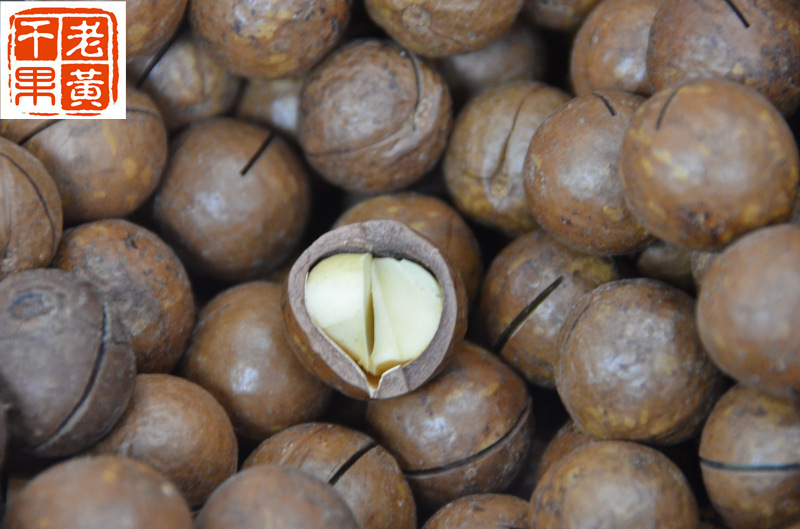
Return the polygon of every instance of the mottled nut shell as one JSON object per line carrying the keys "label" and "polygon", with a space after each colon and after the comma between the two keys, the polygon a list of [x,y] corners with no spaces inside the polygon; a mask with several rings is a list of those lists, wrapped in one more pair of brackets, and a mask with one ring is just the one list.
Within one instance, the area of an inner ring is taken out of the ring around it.
{"label": "mottled nut shell", "polygon": [[451,100],[446,85],[438,74],[414,55],[387,41],[366,40],[352,42],[333,53],[312,72],[302,90],[300,101],[299,139],[309,163],[325,178],[335,185],[352,190],[372,192],[386,192],[410,185],[430,170],[443,152],[451,124]]}
{"label": "mottled nut shell", "polygon": [[692,275],[696,286],[698,290],[701,288],[705,276],[721,252],[710,251],[694,250],[692,253]]}
{"label": "mottled nut shell", "polygon": [[194,324],[196,308],[190,282],[183,265],[171,249],[157,235],[142,227],[122,219],[111,219],[84,224],[65,232],[53,263],[54,267],[70,271],[91,283],[114,308],[129,334],[137,365],[137,372],[168,372],[174,368],[185,348]]}
{"label": "mottled nut shell", "polygon": [[236,114],[239,118],[247,119],[276,130],[292,139],[297,140],[298,131],[300,91],[307,76],[303,74],[289,78],[271,80],[251,79],[246,82],[237,103]]}
{"label": "mottled nut shell", "polygon": [[570,75],[574,91],[578,96],[587,95],[597,90],[616,90],[649,96],[652,92],[647,76],[646,53],[649,34],[660,0],[607,0],[600,3],[589,15],[576,34],[570,57]]}
{"label": "mottled nut shell", "polygon": [[559,336],[560,358],[556,368],[556,385],[564,405],[580,428],[591,435],[605,439],[625,439],[667,444],[677,443],[688,438],[698,431],[711,408],[721,387],[722,377],[702,348],[694,323],[694,301],[688,294],[655,280],[631,279],[608,283],[587,294],[572,308]]}
{"label": "mottled nut shell", "polygon": [[113,528],[138,529],[192,529],[192,517],[186,502],[173,484],[151,467],[131,459],[109,456],[73,458],[50,468],[28,483],[9,506],[3,525],[4,529],[39,529],[49,527],[63,529],[106,529]]}
{"label": "mottled nut shell", "polygon": [[641,276],[660,280],[690,293],[694,292],[694,284],[692,268],[692,261],[693,251],[662,241],[656,240],[640,253],[635,262],[636,271]]}
{"label": "mottled nut shell", "polygon": [[510,235],[518,235],[534,229],[536,223],[530,210],[523,185],[523,166],[531,137],[549,114],[569,100],[569,96],[560,90],[534,81],[520,81],[490,89],[470,101],[458,116],[444,160],[444,176],[449,191],[459,209],[472,219],[500,230]]}
{"label": "mottled nut shell", "polygon": [[736,237],[761,226],[785,220],[791,213],[798,185],[798,149],[790,130],[781,116],[769,102],[752,89],[723,79],[698,80],[660,91],[640,106],[623,141],[619,160],[622,183],[627,203],[643,225],[656,236],[671,243],[695,249],[721,248]]}
{"label": "mottled nut shell", "polygon": [[583,252],[610,255],[627,253],[642,247],[653,238],[626,207],[618,166],[618,157],[624,134],[631,122],[631,117],[643,100],[639,97],[621,92],[603,91],[576,98],[552,113],[533,135],[527,152],[523,174],[527,201],[537,222],[560,242]]}
{"label": "mottled nut shell", "polygon": [[533,416],[530,412],[531,398],[522,379],[496,357],[478,346],[462,341],[451,361],[439,376],[413,392],[394,399],[370,401],[366,415],[367,421],[377,440],[396,457],[419,502],[437,507],[470,493],[500,491],[507,487],[524,465],[533,430]]}
{"label": "mottled nut shell", "polygon": [[777,396],[796,398],[800,389],[800,327],[797,323],[797,316],[800,312],[800,227],[791,223],[756,230],[736,241],[717,256],[703,280],[698,299],[697,312],[697,323],[700,336],[709,354],[721,369],[742,383],[755,386]]}
{"label": "mottled nut shell", "polygon": [[545,473],[552,468],[560,465],[576,451],[581,448],[587,445],[600,440],[582,431],[574,421],[569,420],[558,431],[548,444],[541,456],[536,471],[536,475],[535,482],[538,484]]}
{"label": "mottled nut shell", "polygon": [[[387,399],[415,390],[440,372],[449,360],[466,332],[467,321],[467,301],[462,281],[441,252],[430,241],[400,222],[388,220],[376,220],[342,226],[323,235],[307,248],[295,262],[286,281],[282,301],[284,321],[295,353],[304,366],[327,384],[348,396],[356,398]],[[353,359],[326,337],[312,321],[305,306],[305,285],[309,271],[323,258],[342,252],[362,253],[408,259],[422,265],[434,276],[442,291],[443,310],[438,329],[427,348],[414,360],[386,371],[378,381],[366,374]]]}
{"label": "mottled nut shell", "polygon": [[126,0],[126,59],[130,61],[154,53],[164,46],[176,31],[182,20],[188,0]]}
{"label": "mottled nut shell", "polygon": [[357,529],[361,527],[344,501],[329,485],[298,470],[268,465],[258,465],[236,474],[215,490],[199,513],[195,521],[195,529],[262,529],[266,527],[291,528]]}
{"label": "mottled nut shell", "polygon": [[238,451],[233,428],[224,410],[210,394],[197,385],[178,377],[164,374],[143,374],[137,376],[134,391],[129,406],[109,434],[92,448],[93,453],[130,457],[151,465],[175,483],[191,506],[199,506],[217,486],[236,471]]}
{"label": "mottled nut shell", "polygon": [[704,483],[714,506],[732,529],[778,529],[800,518],[800,410],[796,402],[775,398],[754,388],[734,386],[720,399],[706,422],[701,439],[699,452]]}
{"label": "mottled nut shell", "polygon": [[170,44],[168,48],[145,60],[139,61],[136,69],[129,65],[128,72],[139,79],[137,85],[151,97],[162,113],[165,125],[171,132],[198,120],[226,113],[235,103],[240,87],[240,79],[223,68],[206,49],[200,46],[188,33],[184,33]]}
{"label": "mottled nut shell", "polygon": [[370,18],[400,44],[411,51],[426,57],[440,57],[474,51],[483,47],[506,31],[513,23],[522,7],[522,0],[495,0],[491,2],[476,0],[366,0],[365,5]]}
{"label": "mottled nut shell", "polygon": [[0,137],[0,212],[0,246],[2,250],[2,260],[0,260],[0,279],[20,270],[47,266],[52,259],[61,237],[63,220],[60,196],[54,182],[40,161],[24,149],[5,139]]}
{"label": "mottled nut shell", "polygon": [[165,239],[170,242],[189,268],[225,281],[240,281],[268,272],[276,267],[291,253],[303,232],[309,216],[310,200],[306,170],[290,146],[274,133],[240,121],[224,118],[216,118],[196,123],[175,140],[170,163],[165,175],[165,180],[154,201],[154,215],[161,226]]}
{"label": "mottled nut shell", "polygon": [[[530,382],[551,388],[555,387],[554,367],[558,359],[557,338],[570,309],[582,296],[602,284],[618,278],[613,262],[608,258],[582,254],[560,244],[543,231],[538,229],[515,240],[499,253],[490,266],[482,287],[480,306],[481,321],[489,341],[501,356],[515,368]],[[528,315],[523,314],[552,283],[561,278],[561,283]]]}
{"label": "mottled nut shell", "polygon": [[480,50],[444,58],[438,62],[439,69],[449,88],[455,102],[465,102],[486,89],[520,80],[538,80],[544,77],[548,61],[544,41],[540,35],[529,25],[521,21],[516,23],[507,31]]}
{"label": "mottled nut shell", "polygon": [[308,70],[335,45],[349,21],[351,0],[259,0],[242,3],[238,0],[192,0],[190,7],[190,21],[193,33],[228,70],[245,77],[268,78],[288,77]]}
{"label": "mottled nut shell", "polygon": [[56,184],[61,197],[65,222],[76,222],[129,215],[149,198],[159,183],[167,157],[167,135],[160,112],[147,95],[127,86],[126,120],[63,120],[53,122],[23,137],[21,145],[41,160]]}
{"label": "mottled nut shell", "polygon": [[577,29],[595,6],[599,4],[601,0],[524,0],[523,12],[534,25],[557,31],[571,31]]}
{"label": "mottled nut shell", "polygon": [[657,91],[690,79],[714,77],[724,77],[749,86],[757,90],[774,104],[783,114],[790,115],[800,104],[800,6],[796,2],[780,0],[736,0],[720,2],[716,0],[662,0],[660,4],[651,29],[647,51],[647,71],[652,88]]}
{"label": "mottled nut shell", "polygon": [[295,468],[329,484],[346,502],[363,529],[416,529],[416,507],[410,488],[394,458],[382,447],[367,435],[352,429],[333,424],[308,423],[289,428],[265,440],[245,461],[243,468],[266,464]]}
{"label": "mottled nut shell", "polygon": [[393,220],[402,222],[430,240],[445,256],[460,275],[470,304],[477,296],[482,274],[482,266],[480,248],[473,232],[456,211],[445,202],[432,196],[411,192],[390,195],[383,195],[365,200],[347,210],[336,222],[334,227],[371,220]]}
{"label": "mottled nut shell", "polygon": [[589,444],[577,450],[560,465],[552,467],[542,478],[531,499],[530,529],[540,529],[560,527],[612,527],[616,529],[687,529],[697,527],[699,519],[696,501],[683,474],[666,456],[651,448],[631,442],[606,441]]}
{"label": "mottled nut shell", "polygon": [[13,439],[34,455],[45,457],[63,456],[77,452],[91,445],[108,432],[123,412],[132,392],[135,373],[135,362],[126,333],[109,303],[104,301],[90,285],[73,274],[61,270],[39,269],[15,273],[0,283],[0,338],[3,344],[0,354],[0,377],[3,381],[2,400],[10,406],[8,410],[9,431]]}
{"label": "mottled nut shell", "polygon": [[234,287],[219,294],[203,308],[189,348],[183,358],[181,371],[184,376],[209,391],[225,409],[237,431],[250,438],[262,440],[292,425],[316,419],[326,410],[330,397],[330,389],[303,368],[293,353],[287,338],[281,310],[282,285],[264,282],[251,282]]}
{"label": "mottled nut shell", "polygon": [[526,501],[514,496],[503,494],[475,494],[460,498],[444,506],[431,516],[422,529],[495,529],[526,528],[528,524],[528,515],[529,505]]}

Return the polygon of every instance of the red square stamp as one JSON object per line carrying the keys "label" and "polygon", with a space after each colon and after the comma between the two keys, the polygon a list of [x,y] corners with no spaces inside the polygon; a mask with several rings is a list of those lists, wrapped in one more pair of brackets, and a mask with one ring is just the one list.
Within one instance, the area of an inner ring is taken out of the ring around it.
{"label": "red square stamp", "polygon": [[48,117],[81,119],[86,118],[125,119],[125,1],[42,1],[22,2],[0,1],[0,85],[0,119],[33,119]]}

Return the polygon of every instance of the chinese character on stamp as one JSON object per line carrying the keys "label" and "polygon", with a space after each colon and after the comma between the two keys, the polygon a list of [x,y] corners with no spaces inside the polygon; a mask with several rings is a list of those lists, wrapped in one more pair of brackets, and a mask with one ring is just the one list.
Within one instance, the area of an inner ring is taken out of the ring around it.
{"label": "chinese character on stamp", "polygon": [[0,1],[0,119],[39,119],[43,117],[125,119],[125,1],[36,1],[30,2]]}

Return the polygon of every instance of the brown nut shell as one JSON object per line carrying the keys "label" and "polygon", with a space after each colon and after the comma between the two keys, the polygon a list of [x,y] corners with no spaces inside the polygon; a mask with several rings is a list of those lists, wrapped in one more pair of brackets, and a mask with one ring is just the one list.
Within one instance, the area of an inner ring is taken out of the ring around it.
{"label": "brown nut shell", "polygon": [[[349,396],[357,398],[385,399],[405,394],[416,389],[441,371],[466,332],[467,301],[462,281],[441,252],[428,240],[399,221],[379,220],[346,225],[325,234],[308,247],[294,263],[287,279],[282,300],[284,320],[295,354],[304,366],[327,384]],[[442,290],[443,310],[439,325],[428,347],[414,360],[386,371],[378,380],[367,376],[360,366],[322,333],[309,316],[305,302],[306,279],[311,268],[324,258],[339,253],[370,253],[374,255],[408,259],[420,264],[431,273]]]}
{"label": "brown nut shell", "polygon": [[130,459],[111,456],[72,458],[43,472],[25,486],[10,505],[3,524],[4,529],[39,529],[45,527],[64,529],[106,529],[123,526],[127,529],[192,529],[192,518],[187,504],[175,486],[163,476],[149,466]]}
{"label": "brown nut shell", "polygon": [[361,527],[342,498],[327,484],[298,470],[270,465],[258,465],[239,472],[216,489],[199,513],[195,521],[195,529],[261,529],[265,527],[292,528],[357,529]]}
{"label": "brown nut shell", "polygon": [[126,59],[130,61],[156,52],[166,44],[178,28],[185,12],[189,0],[126,0]]}
{"label": "brown nut shell", "polygon": [[181,262],[169,246],[149,230],[122,219],[110,219],[84,224],[66,231],[52,266],[70,271],[87,280],[112,304],[128,332],[136,359],[138,372],[168,372],[174,368],[185,349],[195,321],[195,303],[188,275]]}
{"label": "brown nut shell", "polygon": [[2,260],[0,260],[0,280],[12,273],[26,269],[47,266],[53,258],[62,233],[63,217],[60,197],[55,184],[42,163],[27,151],[4,138],[0,138],[0,198],[2,217],[0,224],[0,248],[2,248]]}
{"label": "brown nut shell", "polygon": [[549,469],[559,465],[581,447],[600,440],[582,431],[573,420],[568,420],[558,431],[555,436],[551,439],[540,458],[536,470],[536,477],[535,481],[538,485],[542,477]]}
{"label": "brown nut shell", "polygon": [[340,425],[320,423],[307,423],[289,428],[267,439],[249,456],[243,465],[245,469],[255,465],[270,464],[293,468],[303,471],[329,484],[346,502],[363,529],[416,529],[416,507],[410,488],[394,458],[371,438],[365,434]]}
{"label": "brown nut shell", "polygon": [[437,73],[413,54],[388,41],[366,40],[351,42],[328,56],[309,76],[301,92],[300,103],[299,138],[308,161],[322,176],[335,185],[352,190],[370,192],[387,192],[407,186],[418,180],[433,167],[444,150],[451,124],[451,99],[445,83]]}
{"label": "brown nut shell", "polygon": [[577,29],[592,10],[602,0],[524,0],[523,12],[534,25],[557,31],[572,31]]}
{"label": "brown nut shell", "polygon": [[243,4],[236,0],[192,0],[189,17],[193,33],[212,53],[226,69],[244,77],[267,78],[287,77],[301,73],[309,69],[335,45],[349,21],[351,0],[267,0],[251,1]]}
{"label": "brown nut shell", "polygon": [[409,50],[426,57],[440,57],[469,52],[482,48],[498,37],[512,25],[522,7],[522,0],[497,0],[490,2],[478,0],[366,0],[365,5],[372,20],[383,29],[396,41]]}
{"label": "brown nut shell", "polygon": [[428,239],[439,248],[460,275],[470,303],[476,298],[481,283],[482,267],[480,248],[473,232],[457,211],[445,202],[435,197],[414,192],[407,192],[388,195],[382,195],[365,200],[347,210],[336,222],[334,227],[352,223],[373,220],[394,220],[404,223]]}
{"label": "brown nut shell", "polygon": [[134,390],[129,406],[109,434],[90,450],[95,454],[106,454],[133,458],[148,464],[165,475],[177,486],[191,506],[199,506],[216,487],[237,470],[237,444],[233,428],[224,410],[211,395],[196,384],[175,376],[163,374],[143,374],[137,376]]}
{"label": "brown nut shell", "polygon": [[250,120],[276,130],[297,142],[299,113],[299,104],[301,89],[307,75],[302,74],[291,78],[270,80],[254,79],[248,79],[242,90],[236,106],[236,115],[241,118]]}
{"label": "brown nut shell", "polygon": [[699,520],[697,503],[686,479],[676,465],[657,450],[631,442],[605,441],[585,445],[557,466],[552,467],[542,478],[531,499],[530,529],[541,529],[557,527],[612,527],[616,529],[685,529],[697,527]]}
{"label": "brown nut shell", "polygon": [[184,376],[209,391],[226,410],[235,428],[243,435],[260,441],[290,426],[318,418],[325,410],[330,399],[331,390],[302,366],[293,353],[286,334],[281,309],[282,286],[274,283],[249,282],[224,291],[211,300],[202,310],[189,347],[182,360],[181,371]]}
{"label": "brown nut shell", "polygon": [[788,219],[793,207],[798,185],[798,149],[791,132],[783,118],[765,98],[750,88],[724,79],[709,79],[690,82],[658,92],[639,107],[624,138],[619,156],[620,175],[627,204],[646,229],[667,242],[693,249],[714,249],[723,247],[735,238],[758,227]]}
{"label": "brown nut shell", "polygon": [[800,271],[797,265],[800,254],[800,225],[783,224],[757,230],[742,237],[716,256],[702,283],[697,303],[697,323],[700,336],[709,354],[722,370],[744,384],[751,385],[778,396],[796,398],[800,389],[800,328],[797,324],[797,316],[800,311]]}
{"label": "brown nut shell", "polygon": [[709,417],[702,434],[699,451],[703,480],[712,503],[732,529],[776,529],[800,518],[800,432],[800,408],[796,402],[776,398],[754,388],[735,386],[722,396]]}
{"label": "brown nut shell", "polygon": [[439,376],[414,392],[392,399],[369,401],[366,418],[378,441],[396,457],[419,501],[432,506],[440,506],[466,494],[481,492],[497,492],[508,486],[523,466],[531,440],[534,425],[531,410],[531,399],[523,380],[496,357],[476,345],[462,341],[451,361]]}
{"label": "brown nut shell", "polygon": [[72,454],[88,447],[108,432],[123,412],[132,392],[135,373],[135,362],[126,333],[112,308],[89,284],[75,275],[61,270],[42,269],[19,272],[0,282],[0,337],[3,341],[0,377],[4,382],[2,389],[3,401],[9,404],[8,415],[10,432],[13,438],[34,455],[48,457]]}
{"label": "brown nut shell", "polygon": [[422,529],[497,529],[524,528],[528,526],[528,517],[529,503],[520,498],[505,494],[494,494],[488,493],[470,495],[454,500],[437,511],[425,524]]}

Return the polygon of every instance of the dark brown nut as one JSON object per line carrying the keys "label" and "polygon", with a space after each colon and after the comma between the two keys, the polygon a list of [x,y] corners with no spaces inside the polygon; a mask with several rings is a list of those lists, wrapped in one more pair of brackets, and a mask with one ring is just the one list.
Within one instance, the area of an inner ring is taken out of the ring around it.
{"label": "dark brown nut", "polygon": [[378,441],[396,457],[419,502],[437,508],[466,494],[503,491],[524,466],[534,427],[530,396],[522,378],[489,352],[468,342],[462,342],[451,361],[440,375],[412,393],[393,399],[369,401],[366,418]]}
{"label": "dark brown nut", "polygon": [[54,267],[69,271],[90,282],[114,309],[128,332],[139,372],[168,372],[174,368],[186,347],[195,319],[195,303],[188,276],[181,262],[170,248],[157,235],[133,223],[119,219],[110,219],[81,225],[65,232],[53,263]]}
{"label": "dark brown nut", "polygon": [[4,468],[5,463],[9,437],[8,428],[7,414],[5,406],[0,406],[0,469]]}
{"label": "dark brown nut", "polygon": [[692,253],[692,274],[697,290],[701,288],[705,276],[718,256],[720,252],[710,251],[694,250]]}
{"label": "dark brown nut", "polygon": [[335,424],[310,423],[292,427],[277,434],[263,442],[246,460],[243,469],[258,465],[269,464],[298,469],[332,486],[348,505],[363,529],[416,529],[416,506],[410,489],[395,459],[382,447],[366,434]]}
{"label": "dark brown nut", "polygon": [[712,77],[724,77],[756,89],[774,104],[783,114],[790,115],[800,104],[800,4],[781,0],[663,0],[660,4],[651,29],[647,51],[647,69],[650,82],[655,91],[692,79]]}
{"label": "dark brown nut", "polygon": [[473,232],[456,210],[443,201],[432,196],[411,192],[390,195],[383,195],[365,200],[347,210],[336,222],[334,228],[342,225],[371,220],[394,220],[404,223],[428,239],[442,252],[459,274],[464,285],[470,304],[477,297],[482,275],[482,266],[480,248]]}
{"label": "dark brown nut", "polygon": [[476,494],[463,497],[456,500],[439,509],[424,525],[422,529],[501,529],[526,528],[528,524],[528,516],[529,504],[520,498],[510,495],[490,494]]}
{"label": "dark brown nut", "polygon": [[660,280],[690,293],[694,292],[694,283],[692,267],[693,252],[685,248],[676,246],[667,242],[656,240],[645,248],[637,258],[635,264],[636,270],[640,276]]}
{"label": "dark brown nut", "polygon": [[572,308],[559,337],[560,360],[556,368],[556,385],[563,402],[573,419],[583,431],[600,438],[636,440],[654,443],[673,444],[689,438],[699,430],[721,389],[722,377],[702,348],[694,323],[694,301],[688,294],[655,280],[633,279],[608,283],[587,294]]}
{"label": "dark brown nut", "polygon": [[544,40],[530,25],[518,21],[510,29],[481,49],[476,51],[444,58],[438,62],[438,67],[448,86],[455,102],[465,102],[489,88],[520,80],[538,80],[544,77],[547,65],[547,55]]}
{"label": "dark brown nut", "polygon": [[522,0],[497,0],[490,2],[478,0],[364,0],[370,18],[400,44],[411,51],[426,57],[440,57],[474,51],[484,47],[507,30],[513,23],[522,7]]}
{"label": "dark brown nut", "polygon": [[603,441],[586,445],[576,451],[561,464],[553,467],[544,474],[531,499],[530,529],[540,529],[558,527],[612,527],[616,529],[685,529],[697,527],[699,518],[696,500],[683,474],[666,456],[654,449],[633,442]]}
{"label": "dark brown nut", "polygon": [[569,420],[556,434],[551,440],[542,454],[536,469],[536,483],[538,484],[545,473],[552,468],[559,466],[577,450],[589,444],[600,441],[598,439],[582,431],[573,420]]}
{"label": "dark brown nut", "polygon": [[24,149],[4,138],[0,138],[0,189],[2,189],[2,221],[0,225],[0,246],[3,250],[0,262],[0,279],[15,272],[49,265],[56,251],[62,232],[63,217],[60,197],[55,184],[41,162]]}
{"label": "dark brown nut", "polygon": [[800,409],[797,402],[778,399],[753,388],[734,386],[720,399],[706,422],[701,439],[699,450],[703,480],[712,503],[731,529],[778,529],[800,519]]}
{"label": "dark brown nut", "polygon": [[472,219],[513,236],[532,230],[537,225],[528,205],[523,182],[523,165],[531,138],[550,113],[569,100],[569,96],[562,91],[534,81],[520,81],[490,89],[469,102],[459,115],[444,160],[444,176],[449,191],[459,209]]}
{"label": "dark brown nut", "polygon": [[649,32],[660,0],[607,0],[600,3],[589,15],[576,34],[570,57],[570,72],[573,89],[578,96],[588,95],[597,90],[616,90],[648,96],[653,92],[647,77],[646,55]]}
{"label": "dark brown nut", "polygon": [[266,80],[260,79],[251,79],[246,82],[237,104],[236,115],[241,118],[250,120],[276,130],[292,139],[297,141],[299,114],[299,103],[301,90],[307,76],[305,74],[283,79]]}
{"label": "dark brown nut", "polygon": [[221,485],[210,497],[195,520],[195,529],[262,529],[266,527],[293,528],[360,529],[359,525],[345,502],[329,485],[298,470],[268,465],[258,465],[240,472]]}
{"label": "dark brown nut", "polygon": [[240,121],[222,118],[216,118],[196,123],[175,140],[164,183],[155,198],[154,215],[163,230],[163,234],[190,268],[225,281],[239,281],[263,274],[277,267],[291,252],[299,241],[309,217],[310,199],[306,171],[300,160],[288,144],[274,133]]}
{"label": "dark brown nut", "polygon": [[19,272],[0,281],[0,338],[4,346],[0,350],[0,377],[3,381],[2,400],[9,405],[8,413],[9,429],[12,439],[37,456],[63,456],[83,450],[108,432],[123,412],[132,392],[135,373],[135,360],[125,331],[109,303],[104,301],[90,285],[73,274],[60,270],[41,269]]}
{"label": "dark brown nut", "polygon": [[697,323],[700,337],[710,356],[722,370],[744,384],[755,386],[777,396],[796,398],[800,389],[800,328],[797,324],[797,316],[800,311],[800,227],[791,223],[758,230],[739,239],[718,255],[703,279],[697,306]]}
{"label": "dark brown nut", "polygon": [[173,484],[151,467],[133,460],[109,456],[70,459],[47,470],[28,483],[11,503],[3,524],[4,529],[37,529],[49,527],[63,529],[104,529],[125,527],[125,529],[192,529],[192,517],[186,502]]}
{"label": "dark brown nut", "polygon": [[349,21],[352,0],[256,0],[242,4],[237,0],[193,0],[190,6],[190,20],[194,35],[207,46],[219,63],[238,75],[260,78],[276,78],[292,76],[308,70],[335,45]]}
{"label": "dark brown nut", "polygon": [[445,83],[437,73],[414,55],[387,41],[366,40],[353,42],[335,51],[312,72],[302,90],[300,100],[299,137],[309,163],[325,178],[335,185],[356,191],[383,192],[395,190],[409,185],[418,180],[434,166],[444,149],[451,124],[451,99]]}
{"label": "dark brown nut", "polygon": [[59,120],[39,122],[32,126],[25,120],[17,120],[6,124],[6,136],[19,143],[42,161],[56,185],[61,197],[65,222],[75,222],[105,218],[127,216],[146,201],[159,183],[167,157],[167,134],[159,110],[146,94],[128,86],[126,120]]}
{"label": "dark brown nut", "polygon": [[292,425],[316,419],[326,410],[330,397],[330,389],[304,369],[293,353],[287,338],[281,310],[282,285],[264,282],[250,282],[224,291],[209,302],[202,311],[189,348],[182,361],[182,372],[184,376],[209,391],[225,409],[237,431],[250,438],[262,440]]}
{"label": "dark brown nut", "polygon": [[305,367],[329,385],[351,397],[360,398],[386,399],[413,391],[440,372],[465,334],[467,308],[465,292],[459,274],[453,271],[441,251],[425,238],[401,222],[381,220],[346,225],[325,234],[304,251],[290,271],[283,294],[283,315],[294,351]]}
{"label": "dark brown nut", "polygon": [[110,433],[92,448],[93,453],[130,457],[151,465],[175,483],[191,506],[200,506],[216,487],[236,471],[238,452],[234,430],[224,410],[210,394],[197,385],[181,378],[164,374],[143,374],[137,376],[130,404]]}
{"label": "dark brown nut", "polygon": [[126,59],[129,61],[149,55],[163,47],[177,30],[185,12],[188,0],[127,0],[126,5]]}
{"label": "dark brown nut", "polygon": [[551,388],[555,387],[554,367],[558,360],[557,337],[570,309],[582,296],[604,283],[618,278],[613,262],[608,258],[586,255],[563,246],[541,230],[537,229],[515,240],[498,254],[488,271],[482,287],[480,307],[481,320],[488,339],[495,350],[530,382]]}
{"label": "dark brown nut", "polygon": [[523,12],[534,25],[557,31],[572,31],[577,29],[595,6],[599,4],[601,0],[524,0]]}
{"label": "dark brown nut", "polygon": [[791,213],[798,185],[798,148],[784,119],[767,100],[750,88],[720,78],[695,81],[660,91],[639,107],[625,136],[619,158],[620,175],[628,206],[648,230],[663,240],[693,249],[709,249],[720,248],[744,233],[764,225],[785,220]]}
{"label": "dark brown nut", "polygon": [[622,141],[634,113],[643,100],[639,97],[621,92],[601,91],[574,99],[551,114],[534,133],[525,160],[523,175],[527,201],[537,222],[559,241],[583,252],[605,255],[618,255],[641,248],[653,238],[632,214],[625,203],[617,162]]}
{"label": "dark brown nut", "polygon": [[234,105],[240,86],[240,79],[223,68],[206,49],[200,46],[187,32],[168,44],[168,48],[128,66],[128,75],[137,79],[137,85],[151,97],[162,113],[167,129],[174,131],[201,119],[224,114]]}

